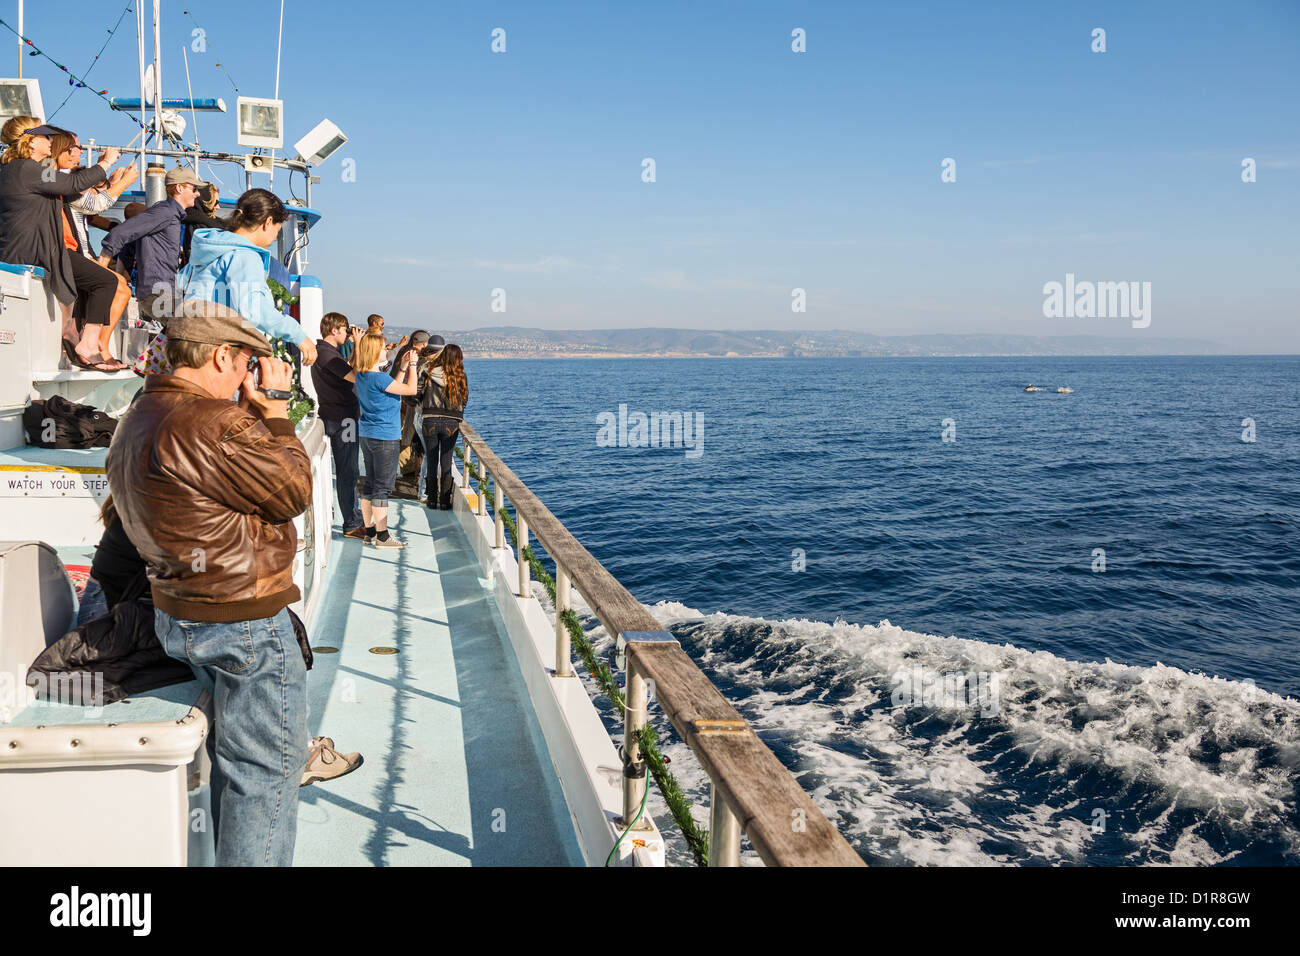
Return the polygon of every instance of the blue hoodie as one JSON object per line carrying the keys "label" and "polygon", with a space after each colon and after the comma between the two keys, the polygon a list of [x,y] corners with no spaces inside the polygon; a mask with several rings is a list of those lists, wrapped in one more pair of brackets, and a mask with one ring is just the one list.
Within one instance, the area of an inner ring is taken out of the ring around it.
{"label": "blue hoodie", "polygon": [[189,263],[176,274],[177,300],[194,299],[219,302],[235,310],[270,339],[284,338],[296,345],[306,340],[307,336],[299,324],[276,308],[273,294],[266,283],[270,253],[233,232],[215,228],[205,228],[194,232]]}

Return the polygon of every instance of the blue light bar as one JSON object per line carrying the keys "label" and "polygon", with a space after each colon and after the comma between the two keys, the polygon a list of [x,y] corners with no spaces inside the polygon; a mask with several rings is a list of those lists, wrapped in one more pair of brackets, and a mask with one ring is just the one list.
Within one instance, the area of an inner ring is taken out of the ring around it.
{"label": "blue light bar", "polygon": [[[221,98],[205,98],[192,100],[188,98],[163,98],[162,103],[162,109],[191,110],[210,112],[227,112],[227,106]],[[115,109],[130,111],[139,111],[141,102],[139,98],[112,97],[109,104]]]}

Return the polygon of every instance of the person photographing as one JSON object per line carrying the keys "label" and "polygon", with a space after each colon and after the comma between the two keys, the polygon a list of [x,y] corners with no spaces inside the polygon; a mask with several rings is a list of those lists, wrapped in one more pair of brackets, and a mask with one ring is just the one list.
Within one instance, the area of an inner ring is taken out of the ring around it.
{"label": "person photographing", "polygon": [[415,353],[407,351],[396,379],[379,370],[386,349],[383,334],[367,333],[360,341],[355,354],[356,392],[361,414],[358,431],[365,472],[361,482],[361,504],[365,543],[382,549],[401,549],[406,545],[388,532],[389,496],[396,478],[401,434],[401,397],[417,395]]}
{"label": "person photographing", "polygon": [[270,248],[276,241],[289,214],[282,202],[269,190],[254,188],[242,194],[224,228],[197,229],[193,237],[189,262],[176,276],[177,295],[181,298],[215,301],[234,309],[269,339],[285,339],[301,351],[303,364],[309,366],[316,360],[316,344],[297,321],[283,314],[267,284],[271,260]]}
{"label": "person photographing", "polygon": [[[63,200],[76,198],[106,180],[108,171],[119,159],[119,150],[109,147],[102,152],[99,163],[61,175],[46,175],[54,171],[43,165],[51,160],[54,137],[65,131],[42,123],[33,116],[10,117],[0,128],[0,137],[7,147],[0,159],[0,261],[37,266],[45,271],[44,287],[53,295],[64,315],[63,347],[70,364],[83,369],[104,372],[116,371],[120,366],[102,360],[99,332],[107,322],[117,284],[116,278],[80,255],[70,221],[65,214]],[[82,296],[84,324],[79,332],[72,308]]]}
{"label": "person photographing", "polygon": [[211,803],[217,865],[290,866],[295,844],[299,786],[308,755],[306,667],[287,608],[302,598],[291,572],[298,540],[292,520],[312,504],[311,462],[288,417],[292,367],[272,357],[270,342],[238,313],[213,301],[185,301],[169,319],[165,354],[173,373],[147,376],[142,394],[118,425],[105,462],[110,486],[126,535],[144,560],[155,607],[155,631],[167,655],[189,664],[215,700],[214,731],[207,742],[212,760]]}

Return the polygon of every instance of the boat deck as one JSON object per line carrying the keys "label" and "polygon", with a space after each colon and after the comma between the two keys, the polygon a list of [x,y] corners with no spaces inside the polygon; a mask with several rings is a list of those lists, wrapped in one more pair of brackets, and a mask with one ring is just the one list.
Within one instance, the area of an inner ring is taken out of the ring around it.
{"label": "boat deck", "polygon": [[[475,554],[452,512],[430,510],[419,503],[393,500],[390,526],[409,546],[401,551],[380,550],[343,535],[336,524],[311,638],[316,651],[314,668],[308,675],[309,733],[332,738],[340,752],[361,752],[365,764],[347,776],[301,788],[296,865],[584,865],[573,822],[498,609]],[[140,694],[91,716],[72,706],[35,704],[20,714],[15,726],[177,719],[197,700],[200,685],[192,683]],[[25,447],[0,453],[0,467],[28,470],[102,469],[105,449],[59,450]],[[213,863],[211,833],[190,832],[189,865]],[[57,547],[60,558],[69,567],[90,565],[94,544]],[[190,793],[191,808],[207,808],[207,786]]]}
{"label": "boat deck", "polygon": [[60,449],[24,445],[0,451],[0,467],[9,470],[26,470],[52,467],[69,469],[84,468],[98,471],[103,470],[107,451],[106,447],[83,449]]}
{"label": "boat deck", "polygon": [[480,578],[478,563],[451,514],[395,499],[390,516],[391,527],[409,546],[403,551],[382,551],[335,532],[328,572],[330,580],[312,637],[313,647],[338,647],[338,653],[317,652],[309,679],[310,733],[332,737],[339,751],[361,751],[366,763],[350,775],[301,789],[296,865],[583,865],[571,819],[514,659],[507,649],[503,622]]}

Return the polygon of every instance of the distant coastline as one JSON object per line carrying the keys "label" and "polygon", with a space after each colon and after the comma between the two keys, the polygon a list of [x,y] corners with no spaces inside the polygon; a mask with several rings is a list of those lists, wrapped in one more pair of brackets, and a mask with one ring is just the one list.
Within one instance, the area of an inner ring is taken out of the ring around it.
{"label": "distant coastline", "polygon": [[1080,353],[939,353],[894,355],[890,354],[872,355],[717,355],[708,354],[549,352],[542,353],[506,352],[483,352],[464,350],[465,357],[476,359],[643,359],[647,360],[660,359],[702,360],[710,359],[773,360],[788,358],[801,358],[815,360],[842,358],[865,358],[880,359],[903,358],[1077,358],[1110,357],[1116,358],[1199,357],[1249,357],[1255,355],[1272,358],[1285,357],[1293,353],[1191,353],[1154,351],[1147,353],[1102,352]]}
{"label": "distant coastline", "polygon": [[[1140,334],[1113,337],[1080,335],[1047,337],[982,334],[883,336],[839,330],[805,332],[696,330],[667,328],[552,330],[518,327],[498,327],[467,330],[432,329],[460,346],[469,358],[604,358],[608,359],[723,358],[1043,357],[1121,356],[1219,356],[1235,354],[1219,343],[1204,340],[1148,338]],[[390,337],[412,331],[409,327],[390,324],[387,330]]]}

